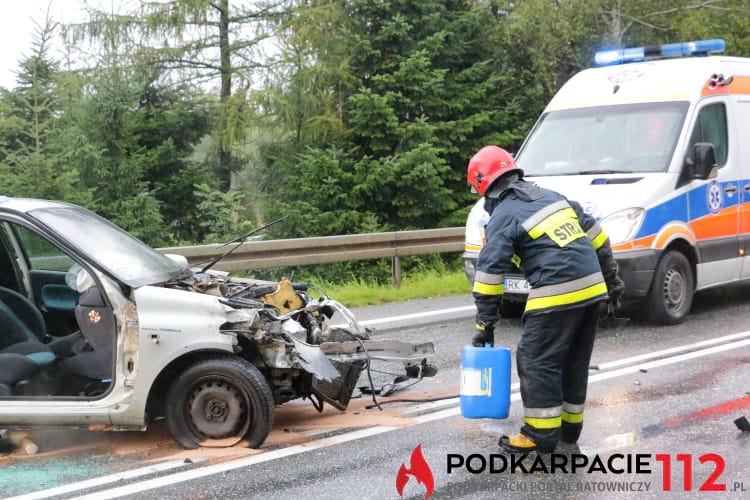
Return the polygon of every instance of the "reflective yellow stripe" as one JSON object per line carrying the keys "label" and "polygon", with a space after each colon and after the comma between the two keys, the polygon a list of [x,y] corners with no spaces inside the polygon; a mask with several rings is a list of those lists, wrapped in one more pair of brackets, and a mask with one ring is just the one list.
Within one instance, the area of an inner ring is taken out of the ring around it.
{"label": "reflective yellow stripe", "polygon": [[583,413],[569,413],[563,410],[561,417],[562,421],[573,424],[578,424],[583,422]]}
{"label": "reflective yellow stripe", "polygon": [[609,236],[602,230],[596,237],[591,240],[592,246],[597,250],[602,246]]}
{"label": "reflective yellow stripe", "polygon": [[524,423],[538,429],[552,429],[561,427],[561,417],[557,417],[549,418],[540,418],[524,417]]}
{"label": "reflective yellow stripe", "polygon": [[581,228],[575,212],[572,208],[565,208],[549,216],[533,227],[527,232],[532,239],[536,239],[545,234],[560,247],[564,247],[577,239],[585,237],[586,233]]}
{"label": "reflective yellow stripe", "polygon": [[575,211],[571,208],[567,208],[558,211],[550,215],[527,231],[532,239],[536,239],[545,233],[555,228],[565,221],[572,219],[576,219]]}
{"label": "reflective yellow stripe", "polygon": [[558,306],[572,304],[596,297],[607,293],[606,283],[602,282],[591,286],[572,292],[549,296],[536,298],[530,298],[527,302],[526,311],[541,309]]}
{"label": "reflective yellow stripe", "polygon": [[[500,295],[504,294],[504,284],[486,284],[475,280],[473,288],[473,292],[479,293],[483,295]],[[606,285],[605,290],[606,292]]]}

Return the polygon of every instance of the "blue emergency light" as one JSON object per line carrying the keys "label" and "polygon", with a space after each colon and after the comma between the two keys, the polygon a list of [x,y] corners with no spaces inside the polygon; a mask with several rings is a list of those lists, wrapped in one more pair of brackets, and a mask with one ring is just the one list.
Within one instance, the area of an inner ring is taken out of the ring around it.
{"label": "blue emergency light", "polygon": [[650,46],[613,50],[599,51],[595,53],[594,58],[595,63],[600,66],[606,66],[641,61],[648,59],[664,57],[674,57],[692,55],[707,54],[711,52],[721,52],[725,50],[725,41],[722,39],[705,40]]}

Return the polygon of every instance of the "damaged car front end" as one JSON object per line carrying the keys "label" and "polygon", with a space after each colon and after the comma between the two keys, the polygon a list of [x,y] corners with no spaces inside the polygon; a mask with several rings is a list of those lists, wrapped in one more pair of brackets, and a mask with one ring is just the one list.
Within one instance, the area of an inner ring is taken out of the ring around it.
{"label": "damaged car front end", "polygon": [[[434,370],[426,361],[435,352],[432,342],[415,344],[394,340],[371,339],[368,333],[359,326],[353,314],[342,304],[324,295],[313,297],[310,293],[311,286],[304,283],[294,283],[284,279],[277,283],[229,277],[219,272],[198,272],[187,278],[165,284],[165,288],[212,297],[224,308],[226,321],[218,327],[220,334],[230,338],[233,354],[256,367],[267,382],[275,405],[298,399],[308,399],[320,412],[326,403],[342,411],[346,409],[363,371],[374,361],[399,362],[403,364],[405,377],[418,378],[434,375]],[[211,434],[212,423],[204,416],[210,412],[205,408],[195,412],[194,403],[167,400],[167,419],[169,423],[169,411],[179,405],[189,405],[191,424],[198,432],[191,439],[198,439],[199,435],[215,440],[224,436]],[[180,429],[171,430],[182,446],[190,447],[190,442],[179,439]],[[202,389],[186,397],[194,402]],[[142,324],[141,328],[150,331],[154,327]],[[334,319],[344,323],[333,324]],[[163,312],[167,304],[158,309]]]}
{"label": "damaged car front end", "polygon": [[[0,287],[0,302],[8,297],[23,302],[30,314],[18,314],[18,306],[0,308],[0,319],[13,335],[0,336],[0,427],[71,425],[100,429],[144,429],[149,422],[164,418],[176,441],[184,447],[229,446],[242,442],[252,447],[260,447],[273,427],[274,407],[295,399],[308,399],[321,411],[325,403],[345,411],[362,373],[374,361],[402,362],[407,376],[418,378],[434,373],[425,360],[434,353],[433,343],[412,344],[395,340],[370,339],[349,310],[314,287],[285,280],[276,283],[236,277],[206,267],[189,266],[183,257],[162,255],[114,225],[79,206],[46,201],[0,198],[0,266],[4,275]],[[28,316],[37,317],[32,328],[24,324]]]}

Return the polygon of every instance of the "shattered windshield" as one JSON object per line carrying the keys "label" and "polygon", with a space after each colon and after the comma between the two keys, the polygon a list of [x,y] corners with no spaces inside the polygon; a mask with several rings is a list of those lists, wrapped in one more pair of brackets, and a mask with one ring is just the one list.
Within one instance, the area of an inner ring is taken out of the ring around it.
{"label": "shattered windshield", "polygon": [[552,111],[542,117],[517,155],[517,162],[527,176],[662,172],[667,170],[688,108],[688,102],[657,102],[657,103],[602,106],[570,110]]}
{"label": "shattered windshield", "polygon": [[72,206],[32,209],[30,214],[53,230],[117,279],[130,286],[134,287],[165,282],[181,271],[181,265],[152,249],[139,240],[108,221],[81,207]]}

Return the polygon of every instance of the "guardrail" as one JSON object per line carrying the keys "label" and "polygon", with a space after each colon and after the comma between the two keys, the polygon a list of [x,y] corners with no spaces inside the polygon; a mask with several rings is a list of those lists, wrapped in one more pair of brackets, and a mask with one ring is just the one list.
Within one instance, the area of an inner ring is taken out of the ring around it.
{"label": "guardrail", "polygon": [[[464,227],[349,235],[245,242],[223,259],[213,268],[226,271],[294,266],[392,257],[394,285],[399,286],[401,279],[401,274],[399,257],[413,255],[439,253],[459,252],[464,250]],[[190,264],[204,263],[232,249],[235,244],[214,244],[206,245],[162,248],[157,250],[162,253],[171,253],[185,256]]]}

